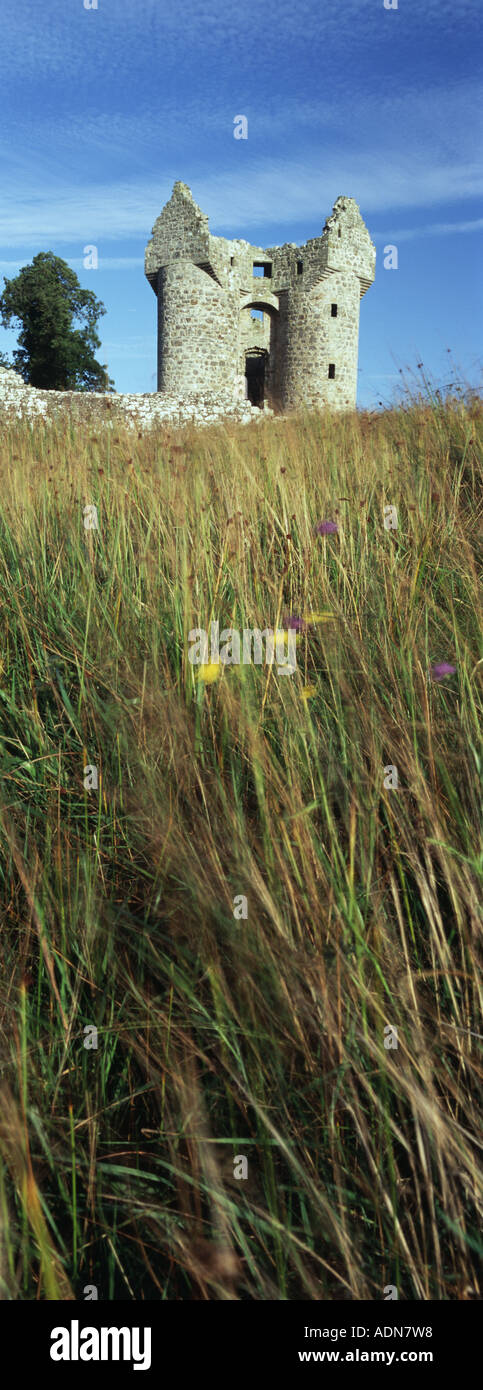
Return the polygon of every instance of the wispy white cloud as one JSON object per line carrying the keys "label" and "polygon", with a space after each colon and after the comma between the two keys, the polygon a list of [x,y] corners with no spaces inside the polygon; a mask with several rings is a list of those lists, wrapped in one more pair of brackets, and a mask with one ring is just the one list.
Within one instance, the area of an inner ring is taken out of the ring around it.
{"label": "wispy white cloud", "polygon": [[[141,267],[144,268],[144,256],[135,256],[113,257],[100,255],[96,269],[92,269],[93,274],[107,270],[111,271],[124,270],[137,270]],[[84,268],[84,258],[76,257],[67,257],[68,262],[76,271]]]}
{"label": "wispy white cloud", "polygon": [[119,361],[148,361],[153,362],[153,338],[127,337],[123,336],[122,341],[102,340],[102,352],[107,354],[110,362]]}
{"label": "wispy white cloud", "polygon": [[[121,109],[115,100],[103,108],[102,93],[88,110],[71,108],[54,130],[55,116],[40,110],[35,120],[35,150],[53,171],[61,157],[81,168],[83,155],[87,166],[94,155],[105,155],[111,162],[120,156],[125,164],[128,150],[130,168],[148,163],[157,171],[160,150],[186,151],[195,141],[209,152],[212,141],[228,139],[235,159],[246,151],[265,147],[280,155],[282,139],[290,155],[294,143],[302,138],[305,146],[322,138],[338,150],[348,138],[359,147],[396,152],[408,145],[440,158],[458,160],[474,154],[482,84],[474,80],[433,82],[423,90],[410,79],[385,91],[379,83],[357,85],[351,70],[338,74],[336,99],[333,92],[312,97],[291,89],[265,97],[263,91],[249,92],[240,108],[217,91],[184,93],[181,102],[178,90],[162,92],[154,108],[151,93]],[[4,139],[2,157],[21,177],[31,161],[32,118],[22,109],[16,120],[14,149],[9,138]],[[249,138],[246,146],[232,141],[234,115],[239,109],[248,116]]]}
{"label": "wispy white cloud", "polygon": [[462,30],[477,37],[481,19],[479,0],[430,0],[401,0],[399,14],[387,12],[380,0],[347,0],[336,5],[320,5],[320,0],[265,0],[263,7],[255,0],[202,0],[183,0],[182,8],[155,0],[143,0],[142,4],[120,0],[100,0],[97,11],[85,11],[81,0],[48,0],[48,4],[33,6],[32,0],[15,0],[3,25],[0,65],[8,76],[37,78],[39,73],[81,80],[87,59],[92,72],[106,79],[106,57],[113,59],[116,78],[121,82],[129,80],[142,57],[167,63],[177,54],[226,55],[227,61],[258,56],[259,64],[272,53],[323,40],[324,44],[343,51],[351,40],[356,45],[386,44],[392,46],[405,44],[408,34],[415,39],[444,31],[458,37]]}
{"label": "wispy white cloud", "polygon": [[[120,257],[100,256],[97,268],[92,268],[92,274],[103,271],[132,270],[138,271],[140,267],[144,268],[144,256],[128,256]],[[19,270],[25,262],[25,256],[14,259],[0,259],[0,272],[10,275]],[[76,272],[85,268],[84,257],[73,257],[65,256],[67,262]]]}
{"label": "wispy white cloud", "polygon": [[483,230],[483,218],[466,221],[432,223],[410,228],[393,228],[386,233],[378,232],[372,236],[376,244],[380,242],[389,242],[391,238],[394,244],[407,240],[418,239],[422,237],[450,235],[460,235],[476,233]]}
{"label": "wispy white cloud", "polygon": [[285,226],[299,226],[301,222],[317,226],[325,217],[339,193],[355,197],[364,215],[408,208],[421,209],[480,196],[483,191],[483,170],[475,163],[428,165],[419,153],[407,150],[399,160],[386,153],[375,158],[360,151],[336,155],[330,152],[311,164],[262,165],[247,178],[234,175],[209,175],[198,180],[198,200],[205,210],[210,209],[210,222],[224,228],[229,226],[253,228],[271,222]]}
{"label": "wispy white cloud", "polygon": [[[340,192],[356,198],[364,215],[406,209],[427,209],[435,206],[479,197],[483,190],[483,174],[476,163],[428,165],[418,152],[407,150],[398,161],[387,153],[376,158],[355,150],[339,156],[329,151],[304,162],[262,160],[248,170],[230,164],[224,171],[201,173],[192,182],[193,195],[210,218],[211,230],[231,235],[248,234],[265,225],[277,225],[283,230],[304,225],[309,236],[317,233]],[[3,205],[0,214],[0,245],[4,248],[43,247],[52,242],[78,247],[77,260],[81,261],[85,244],[95,244],[102,259],[102,246],[121,238],[148,240],[154,220],[171,193],[171,181],[160,180],[155,194],[153,180],[88,185],[80,189],[64,182],[21,193],[4,185]],[[106,257],[106,269],[110,267],[127,258]]]}

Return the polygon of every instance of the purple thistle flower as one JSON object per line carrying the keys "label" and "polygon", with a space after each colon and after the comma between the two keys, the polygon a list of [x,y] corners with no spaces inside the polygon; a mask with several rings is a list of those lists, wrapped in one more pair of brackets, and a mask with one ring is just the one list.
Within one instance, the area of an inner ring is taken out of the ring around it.
{"label": "purple thistle flower", "polygon": [[338,532],[338,524],[330,520],[318,522],[315,528],[315,533],[319,535],[324,535],[336,533]]}
{"label": "purple thistle flower", "polygon": [[306,624],[303,618],[293,613],[289,618],[284,621],[284,627],[288,629],[293,629],[297,631],[305,630]]}
{"label": "purple thistle flower", "polygon": [[430,673],[434,681],[441,681],[445,676],[454,674],[456,670],[456,667],[446,662],[439,662],[432,665]]}

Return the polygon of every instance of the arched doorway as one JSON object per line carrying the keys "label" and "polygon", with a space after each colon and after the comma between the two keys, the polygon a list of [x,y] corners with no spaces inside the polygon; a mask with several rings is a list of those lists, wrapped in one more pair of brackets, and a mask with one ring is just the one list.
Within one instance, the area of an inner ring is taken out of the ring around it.
{"label": "arched doorway", "polygon": [[278,298],[265,289],[263,294],[248,294],[243,297],[240,306],[240,369],[245,375],[245,389],[246,397],[251,404],[261,409],[267,397],[267,389],[270,379],[270,361],[273,320],[278,310]]}

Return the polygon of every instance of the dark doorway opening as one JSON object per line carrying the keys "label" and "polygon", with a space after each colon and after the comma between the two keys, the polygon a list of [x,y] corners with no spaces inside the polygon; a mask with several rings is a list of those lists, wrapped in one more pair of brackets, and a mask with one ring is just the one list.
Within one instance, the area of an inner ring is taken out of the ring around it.
{"label": "dark doorway opening", "polygon": [[247,397],[251,404],[260,407],[262,406],[265,398],[265,357],[262,353],[258,355],[247,355],[246,362]]}

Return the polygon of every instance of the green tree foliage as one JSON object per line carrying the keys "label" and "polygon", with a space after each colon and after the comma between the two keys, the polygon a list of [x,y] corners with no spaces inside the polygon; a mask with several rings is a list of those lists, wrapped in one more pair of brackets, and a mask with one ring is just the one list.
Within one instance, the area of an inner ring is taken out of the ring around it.
{"label": "green tree foliage", "polygon": [[114,385],[107,375],[107,369],[97,361],[94,354],[101,344],[96,329],[98,318],[107,311],[92,291],[82,288],[74,271],[64,260],[49,251],[35,255],[31,264],[23,267],[14,279],[5,280],[3,293],[0,297],[0,313],[3,326],[10,326],[12,319],[20,321],[19,346],[13,355],[15,368],[30,385],[43,389],[92,391],[112,390]]}

